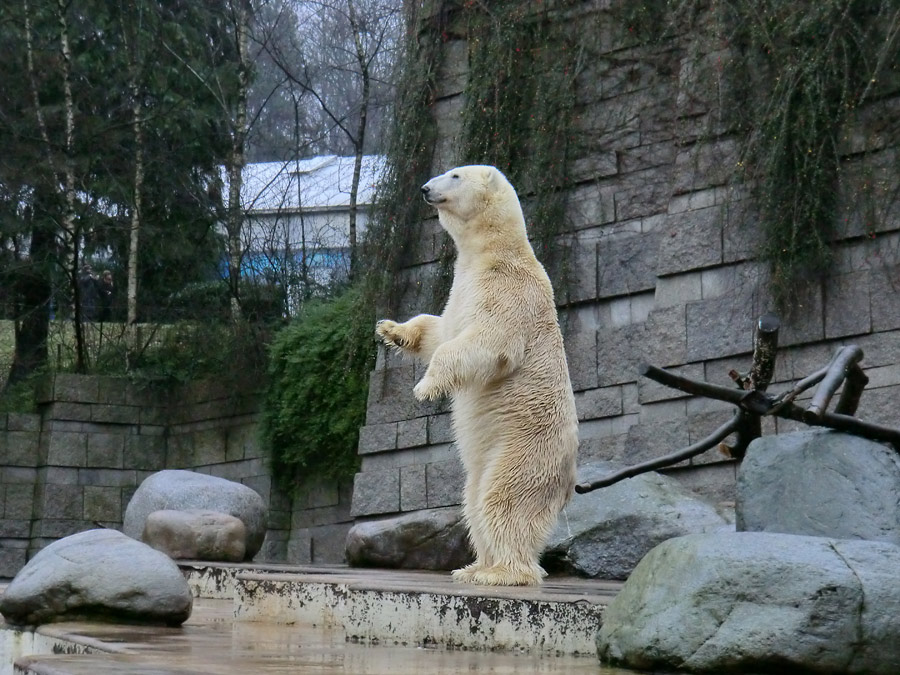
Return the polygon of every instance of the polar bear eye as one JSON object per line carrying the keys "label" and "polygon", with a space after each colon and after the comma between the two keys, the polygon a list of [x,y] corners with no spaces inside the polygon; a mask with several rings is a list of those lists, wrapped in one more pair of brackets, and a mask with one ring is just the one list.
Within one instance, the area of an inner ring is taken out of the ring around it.
{"label": "polar bear eye", "polygon": [[459,179],[460,178],[459,174],[453,174],[452,173],[451,178],[455,179]]}

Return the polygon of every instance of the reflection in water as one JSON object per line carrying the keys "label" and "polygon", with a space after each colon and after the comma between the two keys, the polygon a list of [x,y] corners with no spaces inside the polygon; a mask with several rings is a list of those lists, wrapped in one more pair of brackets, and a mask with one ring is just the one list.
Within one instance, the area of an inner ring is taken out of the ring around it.
{"label": "reflection in water", "polygon": [[54,668],[54,672],[75,675],[121,674],[126,675],[227,675],[255,673],[293,673],[331,675],[455,675],[465,673],[484,673],[497,675],[530,673],[552,675],[574,674],[611,675],[628,671],[599,668],[595,657],[542,657],[519,654],[445,650],[398,645],[364,645],[347,642],[342,633],[305,627],[277,624],[232,622],[230,601],[203,600],[196,603],[193,617],[180,629],[79,623],[60,624],[52,628],[53,632],[75,634],[104,642],[120,652],[69,656],[46,656],[38,662]]}

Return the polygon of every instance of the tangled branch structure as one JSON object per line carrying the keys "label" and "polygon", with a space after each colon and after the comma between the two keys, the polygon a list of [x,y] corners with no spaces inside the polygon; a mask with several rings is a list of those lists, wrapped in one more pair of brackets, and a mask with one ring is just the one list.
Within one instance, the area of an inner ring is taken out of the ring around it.
{"label": "tangled branch structure", "polygon": [[[641,365],[640,374],[664,385],[691,394],[728,402],[738,407],[733,417],[702,440],[678,451],[621,470],[596,481],[576,485],[575,492],[582,494],[613,484],[630,477],[675,464],[717,446],[727,456],[742,459],[750,442],[761,436],[761,419],[765,416],[774,416],[841,431],[890,444],[900,453],[900,430],[854,418],[867,378],[859,364],[863,357],[863,351],[856,345],[840,346],[829,364],[801,380],[791,389],[777,396],[765,392],[774,372],[780,321],[776,315],[766,314],[758,319],[754,337],[752,366],[748,374],[742,375],[733,370],[729,374],[739,387],[731,388],[690,379],[647,364]],[[810,404],[805,409],[793,403],[797,396],[818,384]],[[833,412],[827,412],[828,405],[843,383],[843,388]],[[733,433],[736,438],[731,445],[723,441]]]}

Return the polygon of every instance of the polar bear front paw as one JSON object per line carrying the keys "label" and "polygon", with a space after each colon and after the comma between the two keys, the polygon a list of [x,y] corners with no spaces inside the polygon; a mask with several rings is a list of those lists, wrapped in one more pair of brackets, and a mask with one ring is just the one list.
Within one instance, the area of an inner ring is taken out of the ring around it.
{"label": "polar bear front paw", "polygon": [[398,324],[391,320],[385,319],[377,322],[376,327],[376,336],[383,341],[386,345],[391,347],[402,348],[404,341],[397,330]]}
{"label": "polar bear front paw", "polygon": [[436,383],[435,379],[427,375],[416,384],[413,390],[414,397],[420,402],[429,401],[433,401],[439,398],[443,392],[441,387]]}

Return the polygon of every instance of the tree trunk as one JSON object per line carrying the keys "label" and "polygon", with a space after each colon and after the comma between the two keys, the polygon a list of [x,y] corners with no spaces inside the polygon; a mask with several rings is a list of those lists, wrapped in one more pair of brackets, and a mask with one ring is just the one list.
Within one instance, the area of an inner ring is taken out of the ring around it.
{"label": "tree trunk", "polygon": [[231,307],[233,321],[239,321],[241,317],[240,292],[240,283],[242,256],[241,234],[244,214],[241,202],[242,174],[246,161],[244,148],[247,130],[247,113],[250,63],[249,48],[249,13],[244,0],[235,0],[235,33],[238,61],[238,88],[229,165],[229,190],[226,228],[229,260],[229,284],[231,292]]}
{"label": "tree trunk", "polygon": [[65,149],[63,166],[64,182],[64,208],[62,220],[62,227],[64,239],[64,253],[67,259],[67,266],[74,299],[74,323],[76,343],[76,370],[83,373],[87,364],[87,358],[78,280],[79,269],[80,228],[76,219],[75,208],[76,195],[74,162],[75,114],[71,82],[72,58],[66,14],[68,5],[68,0],[57,0],[57,17],[59,28],[61,62],[60,63],[63,87],[65,114]]}
{"label": "tree trunk", "polygon": [[357,269],[357,230],[358,196],[361,168],[364,155],[364,149],[370,93],[370,74],[364,46],[360,36],[360,29],[353,0],[348,0],[348,11],[356,52],[356,56],[360,69],[362,80],[362,98],[356,136],[354,142],[355,153],[354,168],[350,193],[348,234],[350,253],[350,263],[349,274],[352,281]]}

